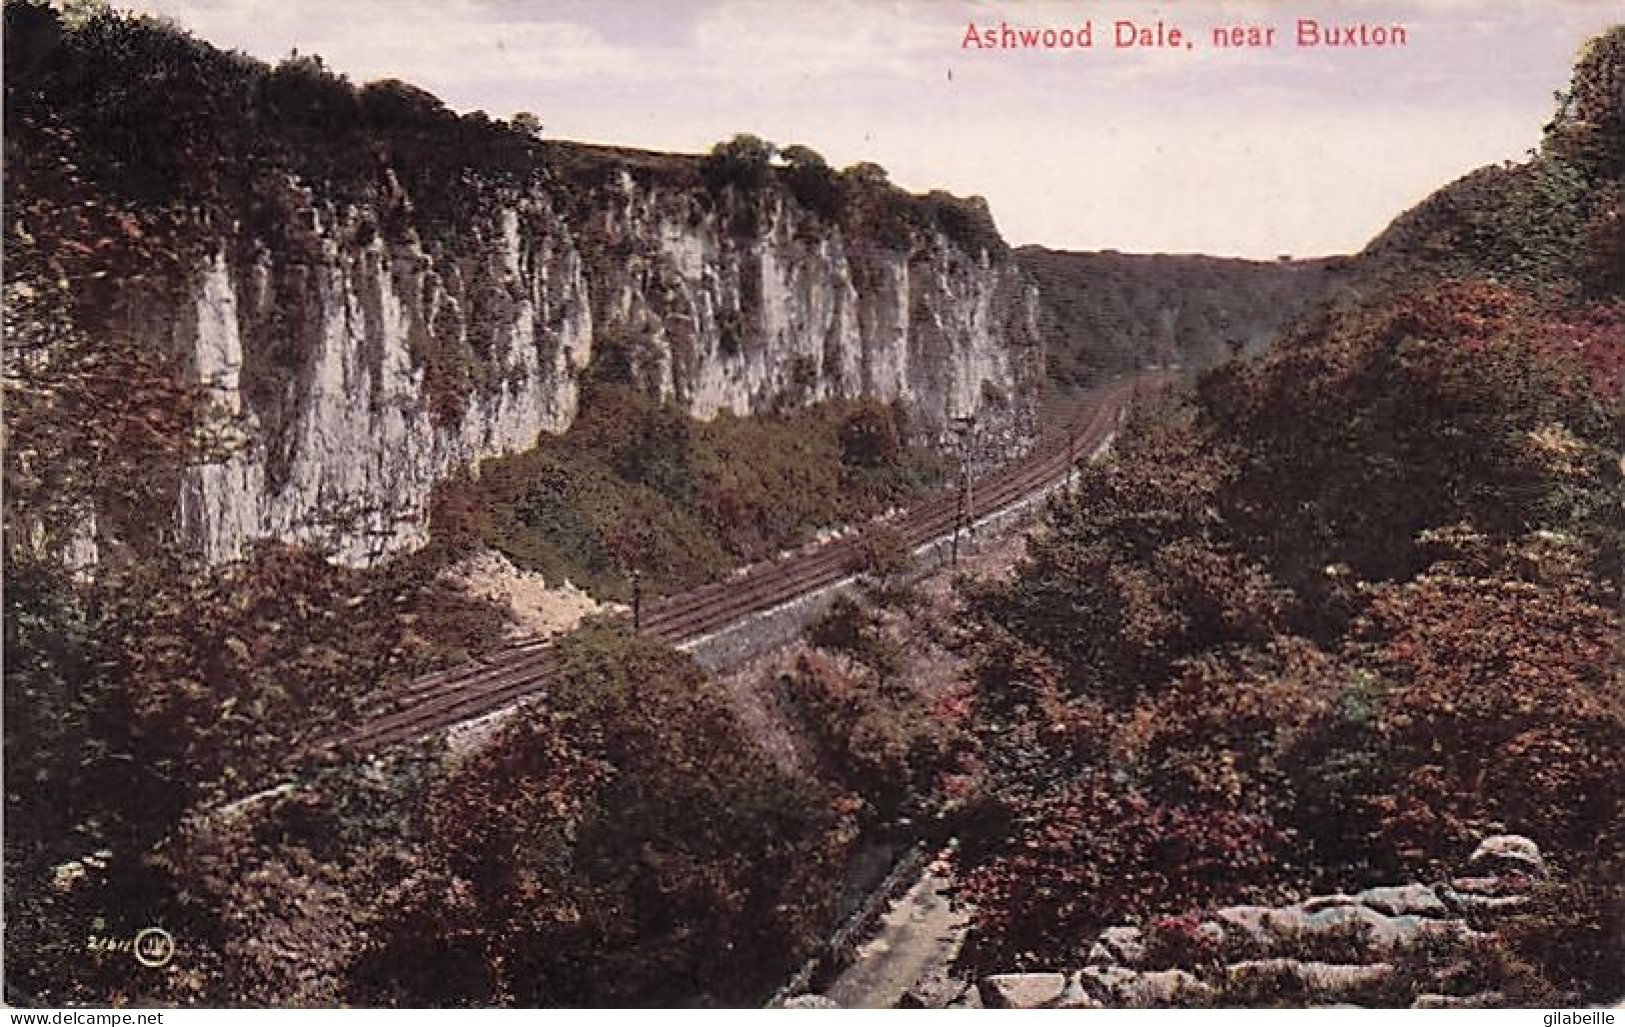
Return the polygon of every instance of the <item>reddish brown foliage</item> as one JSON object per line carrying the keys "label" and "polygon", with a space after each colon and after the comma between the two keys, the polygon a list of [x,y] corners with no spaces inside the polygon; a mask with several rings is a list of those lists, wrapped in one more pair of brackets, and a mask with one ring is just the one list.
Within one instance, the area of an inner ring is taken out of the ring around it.
{"label": "reddish brown foliage", "polygon": [[1616,784],[1625,773],[1625,700],[1616,671],[1620,661],[1618,613],[1595,603],[1594,590],[1560,566],[1541,575],[1509,563],[1453,561],[1439,564],[1413,581],[1377,593],[1366,634],[1377,642],[1374,662],[1391,684],[1379,725],[1390,752],[1396,791],[1382,802],[1388,842],[1400,849],[1446,857],[1476,836],[1504,829],[1527,834],[1560,851],[1587,852],[1610,836],[1617,847],[1622,805]]}
{"label": "reddish brown foliage", "polygon": [[1270,865],[1281,835],[1265,818],[1224,805],[1170,802],[1102,778],[1080,779],[1027,805],[995,852],[968,850],[963,857],[971,867],[962,878],[964,892],[977,909],[977,935],[964,958],[975,965],[1013,968],[1046,967],[1083,956],[1088,940],[1104,927],[1166,908],[1171,903],[1196,906],[1247,896]]}

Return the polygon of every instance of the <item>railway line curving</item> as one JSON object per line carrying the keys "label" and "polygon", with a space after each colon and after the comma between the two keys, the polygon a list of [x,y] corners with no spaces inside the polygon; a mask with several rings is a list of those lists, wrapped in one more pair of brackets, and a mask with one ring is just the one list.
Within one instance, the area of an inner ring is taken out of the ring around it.
{"label": "railway line curving", "polygon": [[[520,640],[470,663],[417,678],[397,688],[359,724],[321,741],[317,747],[355,754],[427,736],[495,713],[543,690],[558,656],[548,641]],[[1168,376],[1153,374],[1127,379],[1099,389],[1065,424],[1053,427],[1029,455],[975,481],[968,510],[958,489],[945,489],[888,518],[912,550],[949,538],[960,525],[974,525],[1052,486],[1066,475],[1072,462],[1104,444],[1140,388],[1158,386]],[[726,579],[645,604],[640,630],[643,635],[680,646],[717,634],[730,626],[851,577],[858,570],[861,530],[777,559],[749,566]]]}

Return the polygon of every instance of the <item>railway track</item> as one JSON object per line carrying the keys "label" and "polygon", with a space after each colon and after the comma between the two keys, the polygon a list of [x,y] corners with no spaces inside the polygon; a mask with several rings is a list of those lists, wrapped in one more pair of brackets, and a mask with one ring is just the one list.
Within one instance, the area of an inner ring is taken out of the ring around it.
{"label": "railway track", "polygon": [[[317,745],[355,754],[426,736],[504,709],[528,696],[541,693],[558,658],[552,644],[538,639],[514,642],[472,663],[419,677],[392,691],[383,704],[363,714],[359,723]],[[957,524],[972,525],[1059,480],[1074,459],[1089,454],[1108,437],[1137,388],[1160,383],[1161,375],[1126,380],[1101,389],[1065,424],[1045,434],[1030,455],[972,482],[970,506],[964,514],[959,487],[945,489],[884,520],[899,531],[911,549],[951,536]],[[860,530],[775,560],[749,566],[726,579],[645,604],[639,633],[675,645],[696,641],[736,623],[851,576],[858,570],[863,534]]]}

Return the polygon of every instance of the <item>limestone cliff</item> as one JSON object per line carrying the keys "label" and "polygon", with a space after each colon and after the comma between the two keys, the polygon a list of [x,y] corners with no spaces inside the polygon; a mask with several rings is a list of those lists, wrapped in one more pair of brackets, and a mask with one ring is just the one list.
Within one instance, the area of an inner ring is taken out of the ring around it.
{"label": "limestone cliff", "polygon": [[542,431],[563,431],[576,412],[576,379],[591,355],[592,326],[580,256],[544,195],[514,197],[494,210],[459,260],[432,259],[411,231],[391,241],[375,230],[377,211],[322,204],[290,180],[296,223],[271,240],[243,232],[221,234],[216,250],[196,270],[191,292],[169,319],[175,345],[210,391],[216,419],[233,441],[226,459],[192,465],[182,479],[177,513],[180,539],[212,560],[232,558],[255,540],[274,538],[324,545],[345,562],[360,563],[425,540],[427,499],[436,481],[485,457],[530,446]]}
{"label": "limestone cliff", "polygon": [[[345,563],[362,564],[424,542],[431,489],[446,476],[568,428],[577,412],[580,381],[597,351],[609,350],[636,383],[702,417],[754,414],[831,397],[865,396],[902,404],[920,441],[943,440],[950,417],[980,414],[989,444],[1015,448],[1029,430],[1040,367],[1033,295],[981,206],[963,200],[981,234],[950,235],[922,199],[873,181],[839,186],[853,209],[809,209],[775,168],[751,188],[704,180],[701,159],[545,143],[479,116],[459,117],[398,82],[356,91],[317,68],[269,72],[229,60],[207,71],[216,78],[243,73],[264,92],[282,76],[329,105],[355,105],[356,133],[240,135],[133,166],[96,141],[118,130],[78,94],[54,98],[48,76],[21,126],[76,123],[63,161],[85,168],[68,185],[7,154],[30,210],[61,214],[61,234],[39,243],[86,256],[79,274],[64,272],[83,332],[131,350],[172,352],[206,394],[205,456],[192,458],[150,519],[173,526],[155,532],[212,561],[230,560],[261,539],[317,544]],[[127,536],[113,519],[86,517],[96,538],[75,538],[79,551]],[[435,133],[459,133],[472,134],[471,154],[443,155]],[[164,254],[162,267],[143,260],[133,239]],[[100,211],[94,224],[69,213],[80,208]],[[122,227],[110,246],[97,224]],[[200,61],[222,60],[194,41]],[[44,133],[41,153],[64,139]]]}
{"label": "limestone cliff", "polygon": [[[358,87],[314,57],[295,55],[273,67],[214,47],[163,21],[108,12],[71,18],[22,0],[6,4],[8,322],[26,326],[43,408],[37,453],[84,464],[54,529],[85,560],[111,543],[178,543],[212,561],[230,560],[260,539],[320,545],[345,563],[365,563],[424,541],[430,493],[440,479],[571,425],[594,356],[698,417],[756,413],[831,397],[867,396],[902,405],[918,442],[944,439],[949,418],[979,414],[987,443],[1015,447],[1029,429],[1041,364],[1033,295],[980,201],[902,193],[873,164],[836,174],[804,146],[720,176],[706,159],[542,141],[530,127],[452,111],[425,91],[392,79]],[[174,416],[169,378],[132,381],[113,405],[93,389],[70,416],[64,388],[112,366],[151,369],[154,355],[173,360],[206,394],[200,446],[169,442],[195,425],[190,397]],[[178,474],[167,458],[108,484],[106,449],[150,434],[148,450],[189,449]],[[56,415],[79,417],[88,430],[57,432]]]}
{"label": "limestone cliff", "polygon": [[[861,396],[901,402],[928,439],[942,433],[947,417],[980,414],[1007,445],[1026,428],[1039,368],[1032,292],[1002,251],[965,248],[941,233],[911,228],[901,245],[881,245],[805,209],[782,187],[712,191],[682,177],[637,175],[617,152],[555,146],[551,150],[597,168],[590,182],[550,176],[533,189],[492,196],[451,256],[430,256],[413,221],[413,199],[394,183],[370,206],[331,203],[290,177],[282,207],[292,216],[267,237],[235,225],[197,266],[180,308],[148,319],[173,325],[173,341],[212,396],[215,418],[237,442],[229,458],[190,467],[179,493],[179,536],[212,560],[233,558],[255,540],[273,538],[323,544],[344,562],[362,563],[425,540],[428,496],[436,481],[487,456],[521,449],[569,425],[576,411],[579,379],[600,340],[611,339],[639,383],[704,419],[726,410],[742,416],[823,398]],[[662,158],[680,172],[694,161]]]}

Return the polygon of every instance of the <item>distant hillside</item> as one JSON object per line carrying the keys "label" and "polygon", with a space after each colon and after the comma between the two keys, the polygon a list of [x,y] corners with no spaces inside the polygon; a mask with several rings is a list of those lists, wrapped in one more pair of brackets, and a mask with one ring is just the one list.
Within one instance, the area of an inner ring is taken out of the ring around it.
{"label": "distant hillside", "polygon": [[1355,258],[1362,276],[1390,285],[1416,278],[1482,278],[1533,293],[1564,297],[1571,303],[1605,302],[1625,297],[1625,28],[1616,28],[1591,42],[1578,62],[1570,89],[1558,95],[1558,111],[1545,127],[1540,151],[1524,163],[1495,165],[1477,169],[1436,192],[1399,217]]}
{"label": "distant hillside", "polygon": [[1045,343],[1050,380],[1063,387],[1091,384],[1101,376],[1148,364],[1208,365],[1223,356],[1231,339],[1253,352],[1282,331],[1344,278],[1345,259],[1258,261],[1200,256],[1070,252],[1030,246],[1016,250],[1017,262],[1036,282],[1040,290],[1039,327]]}

